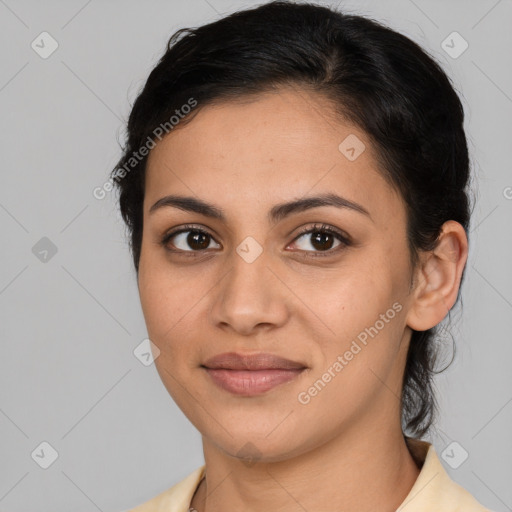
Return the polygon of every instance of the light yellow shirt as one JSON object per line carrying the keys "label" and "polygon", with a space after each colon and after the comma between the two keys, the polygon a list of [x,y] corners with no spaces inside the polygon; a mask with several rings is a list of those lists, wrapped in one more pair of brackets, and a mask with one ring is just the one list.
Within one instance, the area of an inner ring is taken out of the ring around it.
{"label": "light yellow shirt", "polygon": [[[396,512],[492,512],[477,501],[469,492],[450,478],[441,463],[432,444],[418,439],[407,438],[407,443],[414,457],[421,468],[419,475],[409,493]],[[184,479],[172,487],[148,501],[127,512],[188,512],[192,498],[205,472],[204,465],[195,470]]]}

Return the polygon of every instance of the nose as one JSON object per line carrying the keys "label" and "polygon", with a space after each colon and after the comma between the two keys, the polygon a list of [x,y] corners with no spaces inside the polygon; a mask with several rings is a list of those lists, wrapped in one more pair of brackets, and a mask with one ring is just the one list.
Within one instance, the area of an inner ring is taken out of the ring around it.
{"label": "nose", "polygon": [[225,330],[230,329],[241,335],[248,336],[261,330],[266,330],[283,326],[289,318],[291,292],[283,282],[283,278],[271,267],[278,267],[272,264],[271,259],[264,251],[252,262],[234,251],[226,263],[228,268],[224,276],[220,281],[213,295],[214,304],[211,310],[212,320],[215,325]]}

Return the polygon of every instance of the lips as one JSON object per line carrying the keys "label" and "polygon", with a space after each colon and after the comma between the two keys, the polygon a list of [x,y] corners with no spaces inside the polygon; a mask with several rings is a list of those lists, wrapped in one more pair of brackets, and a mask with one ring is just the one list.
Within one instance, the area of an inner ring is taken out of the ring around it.
{"label": "lips", "polygon": [[231,352],[221,354],[208,359],[203,366],[212,369],[247,370],[259,370],[278,369],[289,370],[306,368],[305,364],[286,359],[269,353],[262,353],[251,355],[245,355]]}
{"label": "lips", "polygon": [[231,352],[218,355],[209,359],[202,365],[213,381],[219,387],[236,395],[251,396],[262,394],[279,385],[293,380],[307,368],[305,364],[280,357],[272,354],[262,353],[251,355],[244,355]]}

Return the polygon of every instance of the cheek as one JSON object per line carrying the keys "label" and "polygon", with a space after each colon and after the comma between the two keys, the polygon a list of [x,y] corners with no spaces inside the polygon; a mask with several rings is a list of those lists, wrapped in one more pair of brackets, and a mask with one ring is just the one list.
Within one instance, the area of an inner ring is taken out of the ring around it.
{"label": "cheek", "polygon": [[330,331],[331,337],[339,339],[344,339],[355,336],[366,327],[373,325],[381,313],[385,313],[399,297],[399,290],[389,263],[387,267],[377,257],[358,255],[350,261],[345,262],[336,269],[330,269],[328,273],[319,271],[315,277],[307,278],[302,275],[298,276],[294,288],[298,295],[324,325],[326,336]]}
{"label": "cheek", "polygon": [[[147,249],[143,246],[140,259],[138,281],[140,301],[149,337],[160,349],[170,350],[169,341],[178,329],[180,318],[183,318],[192,307],[194,302],[194,292],[197,288],[191,285],[189,277],[185,278],[178,268],[171,268],[157,250]],[[185,290],[189,293],[181,293]]]}
{"label": "cheek", "polygon": [[327,334],[322,337],[311,333],[317,344],[315,366],[301,390],[299,411],[315,425],[315,418],[320,417],[328,424],[339,425],[373,407],[391,389],[398,395],[400,384],[399,371],[400,361],[398,357],[404,326],[404,307],[392,291],[393,287],[380,275],[378,282],[376,276],[367,274],[337,282],[337,292],[330,293],[333,300],[323,302],[323,318],[335,335],[324,329]]}
{"label": "cheek", "polygon": [[344,379],[338,379],[338,383],[343,380],[350,380],[351,384],[366,386],[369,378],[375,379],[370,370],[374,370],[377,375],[387,375],[395,363],[405,325],[404,314],[408,279],[407,255],[395,254],[392,248],[383,245],[360,254],[345,265],[339,267],[336,271],[314,283],[301,279],[301,295],[307,298],[307,304],[313,305],[314,313],[322,322],[315,321],[315,326],[306,322],[305,329],[310,329],[310,337],[315,340],[319,348],[317,377],[333,366],[339,356],[343,357]]}
{"label": "cheek", "polygon": [[140,259],[138,280],[140,300],[149,339],[159,348],[159,354],[155,361],[155,366],[166,389],[178,406],[189,415],[194,415],[195,411],[190,403],[190,396],[188,392],[190,378],[189,373],[194,362],[193,346],[187,342],[191,336],[186,330],[197,313],[197,309],[200,304],[199,298],[195,297],[198,287],[191,286],[189,276],[186,281],[182,273],[176,268],[171,269],[156,252],[151,254],[143,250]]}

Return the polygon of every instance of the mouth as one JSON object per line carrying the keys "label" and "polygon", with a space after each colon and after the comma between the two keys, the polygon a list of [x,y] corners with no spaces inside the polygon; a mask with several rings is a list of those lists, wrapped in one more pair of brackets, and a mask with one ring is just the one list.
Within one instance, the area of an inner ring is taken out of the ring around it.
{"label": "mouth", "polygon": [[207,360],[202,366],[216,385],[222,389],[240,396],[253,396],[262,394],[280,385],[295,379],[308,367],[304,364],[269,354],[262,353],[253,355],[245,355],[234,353],[224,353]]}

